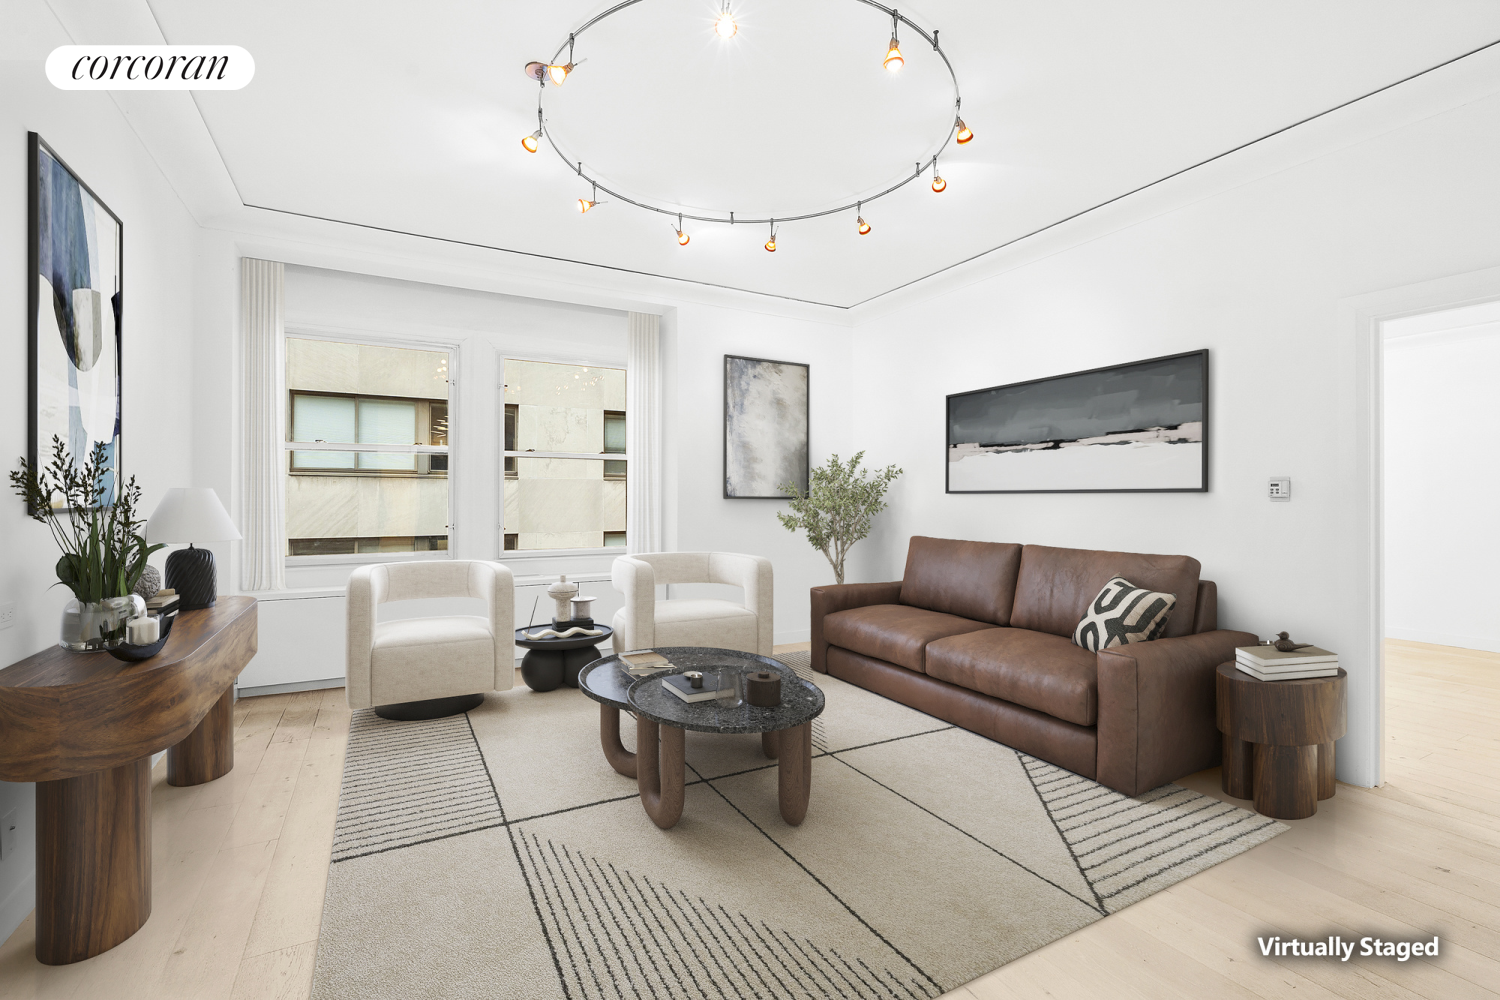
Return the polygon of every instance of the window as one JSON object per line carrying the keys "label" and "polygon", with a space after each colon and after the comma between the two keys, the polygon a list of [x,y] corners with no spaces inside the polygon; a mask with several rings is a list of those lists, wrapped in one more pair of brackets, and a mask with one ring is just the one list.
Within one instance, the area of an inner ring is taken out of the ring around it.
{"label": "window", "polygon": [[[514,404],[505,404],[504,409],[504,451],[512,452],[517,450],[516,442],[518,406]],[[511,479],[517,478],[517,458],[507,456],[504,460],[504,473],[506,478]]]}
{"label": "window", "polygon": [[[626,436],[625,415],[624,411],[604,411],[604,453],[609,454],[626,454]],[[608,480],[624,480],[626,476],[626,461],[604,461],[604,477]]]}
{"label": "window", "polygon": [[626,512],[625,371],[620,369],[505,360],[505,444],[504,521],[505,549],[512,551],[619,547],[625,545]]}
{"label": "window", "polygon": [[449,539],[449,353],[443,352],[287,338],[288,436],[286,495],[287,555],[296,556],[447,551]]}

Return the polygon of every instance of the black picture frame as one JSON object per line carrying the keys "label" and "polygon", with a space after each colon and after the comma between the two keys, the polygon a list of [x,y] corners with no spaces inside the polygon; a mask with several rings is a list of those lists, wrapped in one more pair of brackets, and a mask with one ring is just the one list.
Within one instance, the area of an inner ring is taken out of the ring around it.
{"label": "black picture frame", "polygon": [[[27,312],[28,335],[28,462],[33,471],[51,455],[51,441],[41,442],[41,311],[43,304],[39,280],[41,273],[41,157],[44,153],[72,178],[116,226],[115,252],[116,287],[109,301],[113,317],[114,401],[113,497],[117,498],[123,486],[123,339],[124,226],[121,219],[56,151],[37,132],[27,132],[28,182]],[[74,461],[79,464],[87,460],[91,441],[83,454],[73,454]]]}
{"label": "black picture frame", "polygon": [[731,418],[731,362],[747,362],[751,364],[803,369],[803,404],[800,447],[803,456],[798,464],[801,477],[800,487],[806,492],[810,478],[810,399],[811,393],[810,364],[804,363],[725,354],[724,359],[724,379],[723,414],[724,426],[723,477],[723,499],[758,499],[789,500],[789,495],[778,492],[769,494],[733,492],[731,486],[731,458],[736,446],[731,440],[733,428]]}
{"label": "black picture frame", "polygon": [[[946,397],[944,419],[944,469],[945,493],[955,494],[1040,493],[1188,493],[1209,491],[1209,461],[1211,441],[1210,425],[1211,421],[1209,350],[1205,349],[1168,355],[1037,379],[950,394]],[[1198,359],[1201,382],[1201,463],[1199,484],[1191,487],[1144,487],[984,489],[954,489],[952,482],[952,449],[959,444],[954,441],[953,424],[954,401],[984,393],[1006,392],[1081,377],[1105,375],[1148,366],[1157,366],[1187,359]]]}

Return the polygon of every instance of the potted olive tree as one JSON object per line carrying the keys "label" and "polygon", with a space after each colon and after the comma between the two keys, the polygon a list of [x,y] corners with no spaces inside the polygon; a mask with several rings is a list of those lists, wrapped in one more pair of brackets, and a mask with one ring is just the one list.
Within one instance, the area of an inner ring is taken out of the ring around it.
{"label": "potted olive tree", "polygon": [[791,513],[777,513],[777,517],[789,531],[805,530],[810,544],[824,554],[831,564],[838,584],[843,584],[845,558],[852,545],[868,536],[874,516],[888,506],[883,498],[891,483],[903,470],[893,464],[880,471],[859,469],[864,453],[860,451],[845,463],[833,454],[825,466],[811,469],[806,494],[794,483],[783,484],[779,489],[790,496]]}
{"label": "potted olive tree", "polygon": [[88,460],[81,467],[75,464],[63,441],[54,435],[52,459],[47,466],[34,470],[23,457],[19,469],[9,472],[13,489],[27,504],[29,517],[48,526],[62,553],[56,565],[57,580],[75,595],[64,610],[60,646],[74,650],[111,649],[125,642],[127,621],[145,612],[145,602],[134,592],[152,552],[164,546],[149,546],[139,530],[145,522],[136,520],[135,513],[141,491],[132,477],[116,496],[105,443],[96,442]]}

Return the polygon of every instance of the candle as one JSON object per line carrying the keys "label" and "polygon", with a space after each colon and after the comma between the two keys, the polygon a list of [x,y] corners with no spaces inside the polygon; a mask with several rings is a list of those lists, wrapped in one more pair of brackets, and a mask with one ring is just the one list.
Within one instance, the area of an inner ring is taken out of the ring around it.
{"label": "candle", "polygon": [[129,642],[133,645],[148,645],[155,642],[159,639],[159,618],[142,616],[129,621],[127,626]]}

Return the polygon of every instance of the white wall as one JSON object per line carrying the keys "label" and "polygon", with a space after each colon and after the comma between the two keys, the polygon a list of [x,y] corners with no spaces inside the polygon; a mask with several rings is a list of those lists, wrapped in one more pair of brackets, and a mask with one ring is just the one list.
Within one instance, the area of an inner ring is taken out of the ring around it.
{"label": "white wall", "polygon": [[[1372,292],[1499,264],[1500,100],[1493,96],[1398,127],[1394,121],[1367,130],[1377,134],[1308,158],[1289,154],[1270,176],[1222,176],[1216,190],[1191,190],[1151,211],[1100,219],[936,283],[859,325],[856,336],[856,425],[873,461],[905,466],[877,544],[856,552],[864,579],[899,577],[906,539],[915,534],[1191,555],[1220,586],[1220,624],[1265,636],[1281,629],[1339,652],[1350,675],[1351,706],[1370,705],[1378,677],[1368,632],[1371,579],[1360,568],[1369,544],[1357,525],[1364,500],[1356,457],[1356,372],[1353,333],[1340,317],[1340,301]],[[1205,494],[945,495],[942,480],[945,394],[1206,347],[1211,353],[1211,491]],[[1373,714],[1351,711],[1349,736],[1339,745],[1338,772],[1342,780],[1370,785],[1379,775]],[[1293,478],[1291,503],[1267,501],[1266,479],[1280,474]]]}
{"label": "white wall", "polygon": [[[142,512],[149,515],[167,488],[193,485],[190,450],[182,443],[192,419],[187,385],[192,373],[194,334],[190,281],[196,226],[107,93],[57,91],[46,82],[40,61],[53,46],[70,43],[44,2],[7,0],[0,37],[0,192],[0,315],[4,316],[5,365],[0,367],[0,457],[8,470],[27,449],[28,403],[27,376],[27,131],[37,131],[123,221],[124,263],[122,466],[143,488]],[[62,587],[53,587],[58,553],[45,526],[28,520],[7,486],[0,513],[0,601],[16,601],[16,625],[0,632],[0,665],[7,665],[45,648],[57,641],[61,607],[71,595]],[[0,864],[0,941],[7,937],[33,907],[35,854],[33,785],[0,783],[0,820],[17,810],[17,851]]]}
{"label": "white wall", "polygon": [[[1386,323],[1384,370],[1385,635],[1395,638],[1500,652],[1500,616],[1494,594],[1494,570],[1500,563],[1500,524],[1495,515],[1500,490],[1500,462],[1496,462],[1496,404],[1500,390],[1500,304],[1486,308]],[[1474,313],[1489,313],[1489,322]]]}

